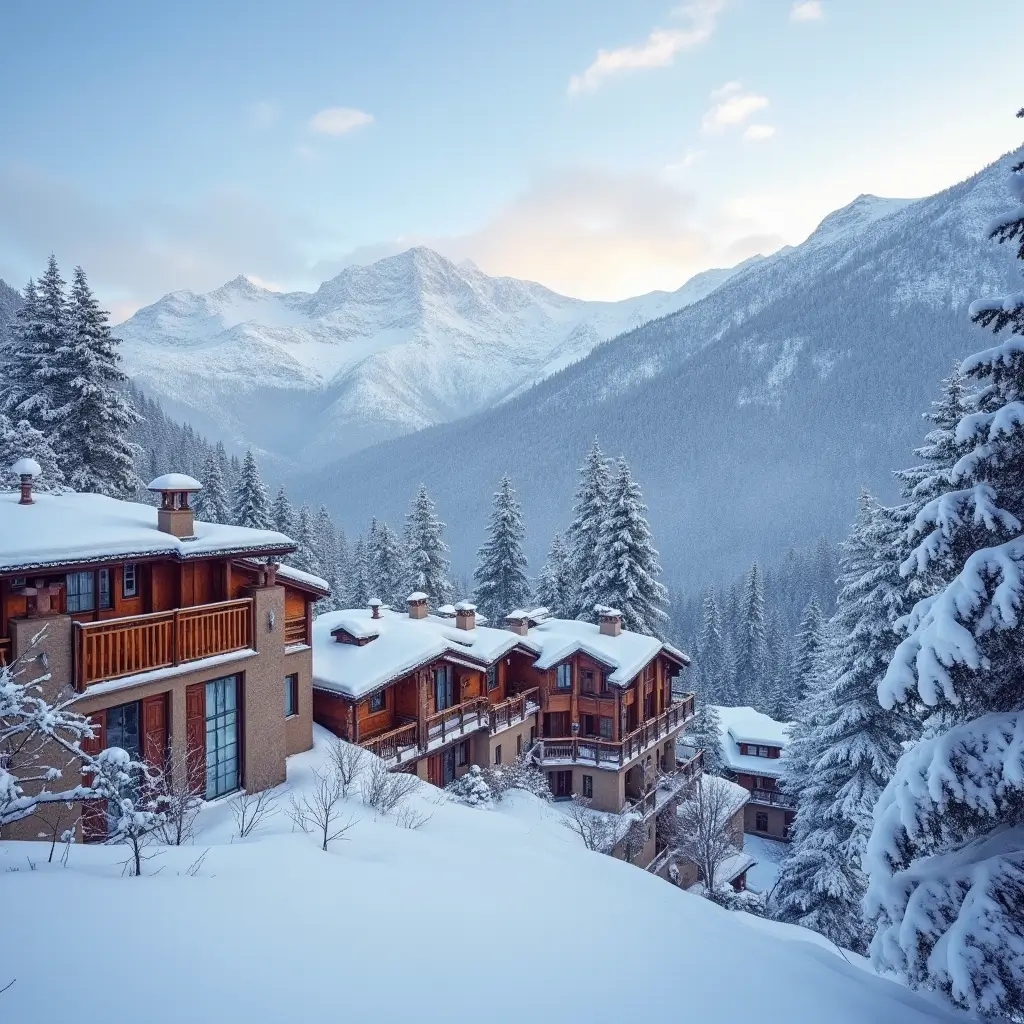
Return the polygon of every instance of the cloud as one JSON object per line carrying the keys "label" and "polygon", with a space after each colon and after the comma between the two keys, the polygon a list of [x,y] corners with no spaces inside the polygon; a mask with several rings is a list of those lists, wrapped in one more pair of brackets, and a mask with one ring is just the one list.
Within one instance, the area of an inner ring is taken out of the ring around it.
{"label": "cloud", "polygon": [[309,123],[310,129],[315,132],[335,136],[341,136],[347,134],[359,127],[372,123],[374,119],[372,115],[363,111],[353,108],[341,107],[332,107],[321,110],[312,117]]}
{"label": "cloud", "polygon": [[740,83],[733,81],[710,93],[713,105],[703,116],[701,130],[705,133],[716,133],[743,123],[754,113],[769,106],[769,101],[766,97],[748,92],[744,92]]}
{"label": "cloud", "polygon": [[776,131],[775,127],[771,125],[762,123],[756,123],[748,126],[744,133],[744,138],[753,141],[759,141],[768,139],[775,135]]}
{"label": "cloud", "polygon": [[643,43],[612,50],[599,50],[594,60],[581,75],[572,75],[567,89],[570,96],[597,89],[605,79],[622,71],[662,67],[672,64],[677,53],[693,48],[707,41],[714,31],[717,16],[725,6],[726,0],[697,0],[678,9],[676,13],[689,19],[690,25],[685,29],[654,29]]}
{"label": "cloud", "polygon": [[251,127],[262,129],[269,127],[278,121],[281,111],[280,104],[274,101],[261,100],[252,104],[247,109],[248,121]]}
{"label": "cloud", "polygon": [[797,22],[803,22],[821,20],[824,16],[824,12],[820,0],[802,0],[802,2],[794,2],[790,11],[790,20]]}

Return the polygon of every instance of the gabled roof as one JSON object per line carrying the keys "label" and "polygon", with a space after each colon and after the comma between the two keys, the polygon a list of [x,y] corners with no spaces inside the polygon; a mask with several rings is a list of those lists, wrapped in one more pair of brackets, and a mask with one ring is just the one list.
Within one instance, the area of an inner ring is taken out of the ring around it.
{"label": "gabled roof", "polygon": [[19,505],[19,493],[0,491],[0,572],[21,572],[106,561],[165,556],[182,561],[221,555],[262,555],[291,553],[296,547],[290,538],[278,532],[195,521],[193,538],[181,539],[158,530],[156,507],[94,494],[67,492],[60,494],[34,493],[34,504]]}
{"label": "gabled roof", "polygon": [[734,771],[777,778],[781,773],[781,759],[763,757],[740,753],[739,743],[762,746],[784,748],[788,740],[790,723],[781,723],[750,707],[724,707],[718,706],[717,710],[721,728],[720,735],[720,746],[723,760],[727,767]]}
{"label": "gabled roof", "polygon": [[[297,589],[307,591],[317,596],[323,597],[330,595],[330,584],[325,580],[311,573],[281,563],[277,565],[276,572],[278,578],[291,584]],[[245,559],[242,564],[254,568],[262,567],[264,563],[254,559]]]}

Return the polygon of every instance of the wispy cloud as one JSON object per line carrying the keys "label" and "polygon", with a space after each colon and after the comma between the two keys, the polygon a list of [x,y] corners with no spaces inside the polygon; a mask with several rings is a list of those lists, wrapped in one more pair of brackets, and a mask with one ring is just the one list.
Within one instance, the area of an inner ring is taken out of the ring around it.
{"label": "wispy cloud", "polygon": [[792,21],[801,22],[821,20],[824,16],[824,11],[820,0],[799,0],[793,3],[790,13],[790,18]]}
{"label": "wispy cloud", "polygon": [[775,135],[776,131],[775,127],[771,125],[762,123],[756,123],[748,126],[744,133],[744,139],[755,141],[760,141],[768,139]]}
{"label": "wispy cloud", "polygon": [[342,136],[362,126],[372,123],[374,119],[371,114],[354,108],[342,107],[330,107],[320,111],[313,116],[309,123],[310,129],[317,133],[335,136]]}
{"label": "wispy cloud", "polygon": [[711,92],[712,105],[702,118],[701,130],[705,133],[715,133],[744,123],[752,114],[769,106],[769,101],[766,97],[743,90],[740,82],[732,81]]}
{"label": "wispy cloud", "polygon": [[663,67],[672,64],[677,53],[691,49],[707,41],[713,33],[718,15],[725,6],[727,0],[697,0],[672,12],[690,20],[686,29],[654,29],[643,43],[610,50],[599,50],[594,60],[582,74],[572,76],[567,90],[570,96],[594,90],[607,78],[623,71]]}

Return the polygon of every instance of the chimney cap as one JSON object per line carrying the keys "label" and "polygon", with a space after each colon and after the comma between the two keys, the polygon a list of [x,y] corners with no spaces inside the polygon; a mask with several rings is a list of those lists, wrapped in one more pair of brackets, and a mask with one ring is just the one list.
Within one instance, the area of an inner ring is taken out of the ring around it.
{"label": "chimney cap", "polygon": [[611,618],[622,618],[622,612],[616,608],[600,604],[596,604],[594,608],[595,613],[602,617]]}
{"label": "chimney cap", "polygon": [[456,612],[474,612],[477,610],[477,606],[469,602],[463,601],[458,603],[454,607]]}
{"label": "chimney cap", "polygon": [[381,600],[377,598],[371,598],[368,602],[368,607],[373,608],[381,608],[382,604]]}
{"label": "chimney cap", "polygon": [[147,490],[154,492],[196,492],[202,489],[202,483],[187,475],[179,473],[168,473],[157,477],[147,485]]}
{"label": "chimney cap", "polygon": [[428,601],[429,599],[428,595],[421,591],[417,591],[408,595],[407,602],[412,604],[416,604]]}
{"label": "chimney cap", "polygon": [[42,471],[38,462],[34,459],[30,457],[22,457],[15,462],[11,468],[11,471],[18,476],[25,476],[33,478],[40,476]]}

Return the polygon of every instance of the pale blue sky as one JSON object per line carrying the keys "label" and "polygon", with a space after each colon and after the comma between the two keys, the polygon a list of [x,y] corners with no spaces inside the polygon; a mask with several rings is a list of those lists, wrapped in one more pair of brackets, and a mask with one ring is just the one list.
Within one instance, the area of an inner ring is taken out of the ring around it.
{"label": "pale blue sky", "polygon": [[64,266],[83,263],[105,301],[120,316],[176,287],[206,290],[242,272],[278,287],[311,287],[348,262],[424,243],[493,272],[533,278],[569,294],[605,299],[679,285],[693,272],[802,239],[827,212],[861,194],[926,195],[966,176],[1024,138],[1013,113],[1024,103],[1024,75],[993,55],[992,41],[1024,34],[1024,5],[1014,0],[823,0],[795,4],[792,0],[575,0],[311,2],[7,2],[0,26],[0,277],[21,286],[53,249]]}

